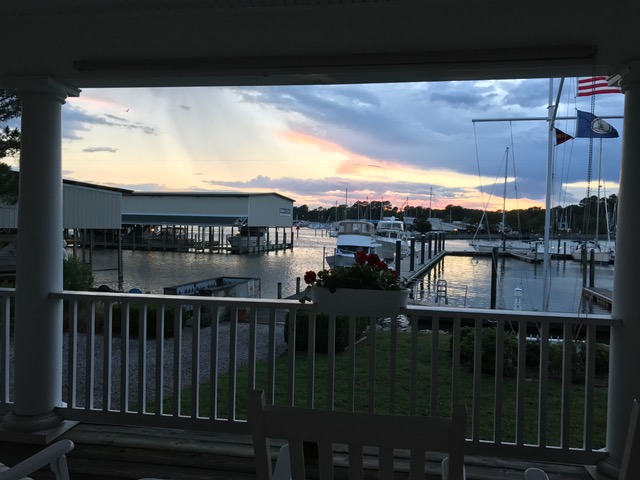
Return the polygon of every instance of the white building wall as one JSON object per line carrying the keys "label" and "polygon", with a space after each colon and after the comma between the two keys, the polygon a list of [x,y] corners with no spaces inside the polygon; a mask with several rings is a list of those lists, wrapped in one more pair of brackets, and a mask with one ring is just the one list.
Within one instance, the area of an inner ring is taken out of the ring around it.
{"label": "white building wall", "polygon": [[[119,229],[121,225],[121,204],[122,194],[116,191],[104,190],[64,183],[63,188],[63,228],[80,228]],[[0,203],[0,228],[17,228],[17,219],[18,205],[9,205]]]}

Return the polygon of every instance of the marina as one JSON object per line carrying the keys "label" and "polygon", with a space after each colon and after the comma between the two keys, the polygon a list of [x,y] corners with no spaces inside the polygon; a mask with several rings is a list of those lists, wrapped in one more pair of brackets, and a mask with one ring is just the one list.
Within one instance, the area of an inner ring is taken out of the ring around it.
{"label": "marina", "polygon": [[[123,291],[137,289],[143,292],[163,293],[165,286],[191,283],[198,279],[220,277],[261,278],[261,298],[287,298],[306,288],[301,279],[306,271],[328,268],[325,258],[333,252],[336,241],[323,230],[301,228],[293,235],[294,248],[248,255],[218,254],[209,255],[195,252],[155,251],[131,250],[123,252]],[[444,243],[446,255],[425,272],[428,259],[434,256],[435,246],[425,245],[425,261],[422,263],[420,242],[415,242],[414,254],[403,259],[400,266],[401,277],[408,278],[419,272],[422,280],[415,283],[415,303],[433,305],[438,304],[437,285],[439,280],[447,281],[447,305],[475,308],[490,308],[491,257],[473,252],[467,240],[447,238]],[[542,264],[522,262],[508,256],[500,256],[497,265],[497,291],[496,308],[513,310],[515,302],[514,293],[516,288],[522,289],[521,309],[536,311],[542,310],[543,269]],[[580,263],[563,256],[552,259],[549,275],[550,291],[549,312],[608,313],[607,306],[590,297],[583,298],[583,287],[592,285],[589,280],[584,284],[585,278]],[[119,287],[116,273],[117,253],[114,249],[96,249],[92,255],[96,286],[106,285],[115,290]],[[613,290],[613,265],[595,265],[593,287]]]}

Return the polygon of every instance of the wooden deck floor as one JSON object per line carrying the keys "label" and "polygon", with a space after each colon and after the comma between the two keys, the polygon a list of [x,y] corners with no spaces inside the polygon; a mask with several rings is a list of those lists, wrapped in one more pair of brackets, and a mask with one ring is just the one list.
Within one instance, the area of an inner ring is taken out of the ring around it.
{"label": "wooden deck floor", "polygon": [[[183,480],[245,480],[254,479],[253,450],[251,439],[246,436],[167,429],[83,424],[79,424],[62,436],[74,442],[76,446],[68,457],[72,480],[100,480],[153,478]],[[564,465],[535,464],[491,458],[467,457],[465,462],[468,480],[522,480],[524,468],[537,466],[546,470],[551,480],[592,480],[585,467]],[[22,445],[4,442],[0,444],[2,462],[11,465],[42,447],[32,445]],[[440,458],[435,456],[426,463],[427,474],[425,480],[440,479]],[[405,478],[405,473],[400,470],[395,478]],[[38,478],[44,480],[51,477],[44,474]]]}

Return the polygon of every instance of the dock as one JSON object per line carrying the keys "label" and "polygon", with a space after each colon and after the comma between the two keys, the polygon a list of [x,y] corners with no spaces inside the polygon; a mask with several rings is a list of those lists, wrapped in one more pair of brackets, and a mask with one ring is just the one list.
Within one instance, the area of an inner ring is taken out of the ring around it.
{"label": "dock", "polygon": [[583,287],[582,294],[584,298],[596,303],[601,306],[609,310],[613,309],[612,308],[612,300],[613,294],[612,290],[606,288],[588,287]]}

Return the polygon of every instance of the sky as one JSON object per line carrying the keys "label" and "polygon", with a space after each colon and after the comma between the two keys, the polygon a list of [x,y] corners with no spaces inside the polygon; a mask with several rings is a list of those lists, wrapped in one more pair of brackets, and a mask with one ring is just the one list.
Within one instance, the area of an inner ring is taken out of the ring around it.
{"label": "sky", "polygon": [[[544,207],[548,150],[548,122],[516,119],[548,116],[549,79],[528,80],[266,87],[84,89],[78,98],[69,98],[63,108],[63,178],[139,191],[275,192],[294,199],[294,205],[315,208],[359,201],[389,201],[400,208],[405,204],[443,209],[448,205],[494,210],[502,208],[505,171],[505,159],[509,159],[506,209]],[[576,204],[587,195],[590,140],[578,137],[554,148],[552,206]],[[557,115],[575,117],[577,110],[592,111],[607,120],[622,136],[622,120],[609,117],[623,115],[623,94],[612,94],[576,98],[576,79],[565,80]],[[596,195],[600,184],[601,196],[617,193],[620,165],[621,139],[593,140],[590,194]],[[575,120],[558,120],[555,126],[571,135],[575,134]],[[553,97],[555,102],[559,80],[555,80]]]}

